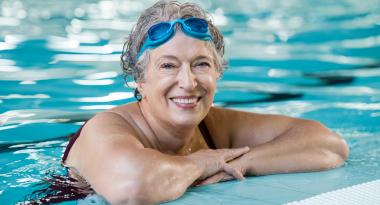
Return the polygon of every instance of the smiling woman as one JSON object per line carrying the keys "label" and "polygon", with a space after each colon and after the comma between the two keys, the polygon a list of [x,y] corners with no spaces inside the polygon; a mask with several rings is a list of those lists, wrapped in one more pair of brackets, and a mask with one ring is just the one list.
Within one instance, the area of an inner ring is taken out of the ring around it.
{"label": "smiling woman", "polygon": [[68,168],[71,177],[88,186],[112,204],[153,204],[178,198],[191,186],[197,186],[235,179],[243,180],[247,176],[306,171],[316,171],[336,167],[342,164],[347,157],[348,151],[345,141],[318,122],[277,115],[258,114],[216,107],[212,105],[215,93],[217,80],[221,77],[225,69],[223,37],[203,10],[195,4],[161,1],[144,11],[128,38],[122,55],[123,69],[127,78],[132,75],[137,84],[135,94],[138,101],[113,108],[98,114],[89,120],[76,134],[72,136],[62,159],[64,166]]}
{"label": "smiling woman", "polygon": [[[146,110],[147,120],[155,121],[156,120],[162,121],[165,127],[161,127],[167,130],[166,125],[176,125],[172,128],[177,128],[177,125],[192,127],[195,124],[197,124],[206,116],[213,101],[218,76],[209,47],[205,46],[206,42],[188,36],[179,32],[168,42],[150,52],[150,58],[145,75],[144,82],[138,82],[138,90],[142,97],[140,103],[142,110]],[[182,135],[185,133],[176,133]],[[175,138],[183,138],[179,136]],[[187,131],[192,132],[192,130]]]}

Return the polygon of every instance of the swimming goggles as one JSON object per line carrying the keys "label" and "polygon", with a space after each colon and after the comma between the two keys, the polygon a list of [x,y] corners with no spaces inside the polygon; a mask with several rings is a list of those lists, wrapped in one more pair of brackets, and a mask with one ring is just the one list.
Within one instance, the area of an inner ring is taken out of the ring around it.
{"label": "swimming goggles", "polygon": [[154,25],[149,28],[146,39],[139,52],[137,56],[137,60],[147,48],[153,48],[157,47],[166,42],[174,36],[175,30],[175,26],[178,22],[180,24],[183,32],[187,35],[201,40],[208,41],[212,39],[211,35],[208,28],[208,23],[206,20],[199,18],[192,17],[184,19],[177,19],[172,21],[166,22],[161,22]]}

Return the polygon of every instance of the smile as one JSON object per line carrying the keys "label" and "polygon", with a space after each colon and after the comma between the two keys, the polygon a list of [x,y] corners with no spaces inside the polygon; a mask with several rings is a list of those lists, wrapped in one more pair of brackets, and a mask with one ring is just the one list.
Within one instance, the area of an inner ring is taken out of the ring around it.
{"label": "smile", "polygon": [[180,96],[176,97],[170,98],[171,101],[175,103],[178,107],[183,108],[194,108],[197,104],[200,101],[201,97],[191,96]]}

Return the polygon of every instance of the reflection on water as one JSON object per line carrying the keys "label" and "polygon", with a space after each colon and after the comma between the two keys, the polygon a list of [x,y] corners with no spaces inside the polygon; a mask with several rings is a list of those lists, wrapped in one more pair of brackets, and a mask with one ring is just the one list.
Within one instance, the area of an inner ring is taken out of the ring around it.
{"label": "reflection on water", "polygon": [[[253,0],[232,1],[222,0],[218,1],[196,1],[208,10],[225,36],[229,69],[219,83],[215,104],[256,112],[282,114],[319,120],[347,138],[353,151],[348,164],[353,173],[362,171],[361,166],[378,167],[379,155],[380,118],[380,4],[379,0],[353,1],[349,0],[327,1],[304,1],[300,0],[282,1],[265,1]],[[62,136],[76,130],[79,124],[98,112],[134,100],[132,90],[125,86],[119,63],[123,40],[131,29],[140,12],[154,1],[94,0],[66,1],[35,1],[1,0],[0,5],[0,176],[0,200],[10,204],[22,199],[21,195],[28,193],[27,187],[42,177],[46,169],[59,169],[59,159],[66,141]],[[380,173],[372,169],[371,176],[379,177]],[[13,197],[15,192],[20,193],[18,200]]]}

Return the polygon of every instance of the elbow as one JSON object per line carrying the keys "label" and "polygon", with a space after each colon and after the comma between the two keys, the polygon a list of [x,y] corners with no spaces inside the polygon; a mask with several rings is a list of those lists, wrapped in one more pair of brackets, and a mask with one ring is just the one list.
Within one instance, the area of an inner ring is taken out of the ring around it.
{"label": "elbow", "polygon": [[337,144],[337,153],[340,157],[342,161],[342,163],[346,161],[349,155],[349,148],[347,142],[342,138],[338,136],[339,138]]}
{"label": "elbow", "polygon": [[320,159],[322,169],[329,169],[338,167],[344,164],[347,159],[349,155],[349,148],[346,141],[342,137],[335,133],[331,131],[319,122],[313,121],[309,121],[314,128],[319,131],[320,134],[315,135],[314,142],[317,146],[320,154],[322,152]]}
{"label": "elbow", "polygon": [[114,186],[106,191],[107,192],[99,193],[99,194],[106,199],[106,200],[109,204],[116,205],[145,205],[154,204],[144,190],[142,183],[136,180],[132,180],[120,186]]}
{"label": "elbow", "polygon": [[100,186],[93,186],[94,190],[103,197],[111,204],[122,205],[128,204],[129,205],[145,205],[161,203],[162,202],[175,199],[183,195],[189,185],[187,185],[189,180],[184,180],[188,177],[183,177],[183,175],[179,166],[175,166],[162,160],[160,164],[146,165],[134,166],[133,171],[129,168],[133,166],[128,166],[124,171],[116,170],[116,168],[112,174],[108,173],[106,179],[108,180],[103,180]]}
{"label": "elbow", "polygon": [[328,136],[328,141],[327,139],[326,147],[324,150],[324,156],[323,164],[325,169],[329,169],[338,167],[343,165],[347,159],[349,155],[349,148],[345,140],[338,135],[334,133],[331,133],[331,136]]}
{"label": "elbow", "polygon": [[[156,172],[153,173],[149,172],[145,172],[139,176],[128,180],[123,180],[126,182],[118,187],[113,186],[112,189],[106,191],[103,196],[110,204],[121,205],[151,205],[159,203],[165,201],[173,200],[179,197],[187,190],[175,183],[170,182],[170,179],[162,180],[169,177],[159,177],[155,176]],[[119,181],[115,183],[121,183]]]}

